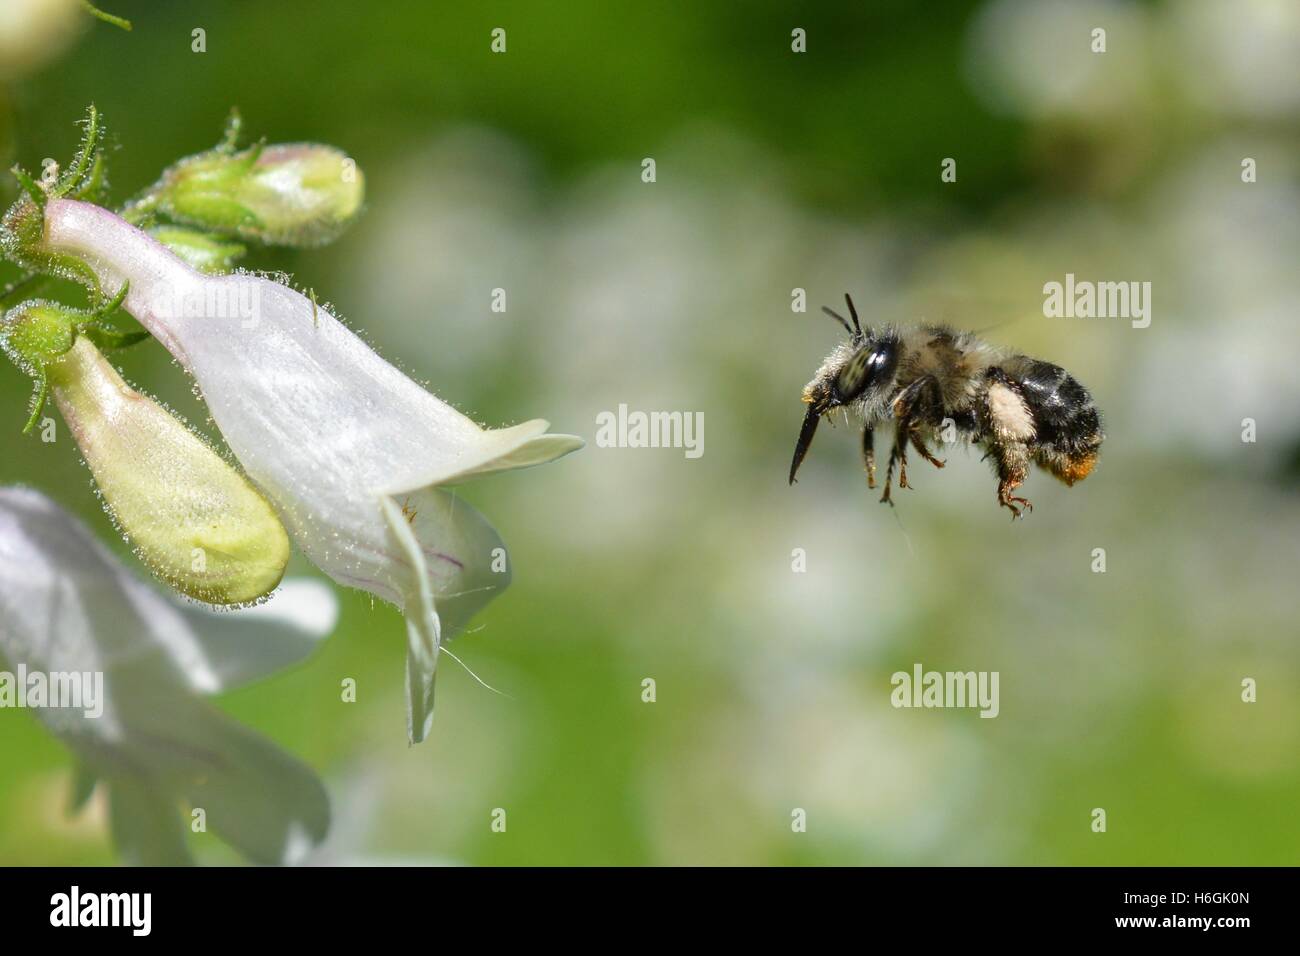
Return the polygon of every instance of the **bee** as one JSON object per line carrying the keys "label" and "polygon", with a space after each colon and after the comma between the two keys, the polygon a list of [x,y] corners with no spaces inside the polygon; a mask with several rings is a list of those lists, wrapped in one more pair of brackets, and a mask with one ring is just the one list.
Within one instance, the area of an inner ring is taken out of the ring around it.
{"label": "bee", "polygon": [[973,334],[934,324],[903,328],[863,329],[851,296],[844,296],[853,323],[825,306],[822,310],[842,324],[850,336],[831,352],[803,391],[802,399],[808,406],[795,448],[789,479],[792,485],[821,419],[838,409],[851,409],[863,420],[862,451],[869,488],[875,488],[874,431],[888,420],[894,420],[894,441],[888,459],[881,502],[891,503],[892,478],[897,465],[899,488],[908,488],[908,445],[938,469],[945,465],[928,448],[940,434],[950,441],[957,437],[984,449],[998,476],[997,501],[1017,518],[1033,504],[1013,492],[1024,482],[1032,462],[1071,486],[1093,470],[1103,438],[1100,415],[1088,391],[1060,366],[988,345]]}

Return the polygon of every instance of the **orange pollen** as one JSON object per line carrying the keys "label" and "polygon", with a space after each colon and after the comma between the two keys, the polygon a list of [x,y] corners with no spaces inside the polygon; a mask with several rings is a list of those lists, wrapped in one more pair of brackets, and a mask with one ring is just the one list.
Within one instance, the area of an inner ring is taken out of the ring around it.
{"label": "orange pollen", "polygon": [[1072,484],[1086,477],[1095,466],[1098,456],[1094,453],[1085,456],[1068,459],[1063,469],[1059,472],[1059,476],[1068,484]]}

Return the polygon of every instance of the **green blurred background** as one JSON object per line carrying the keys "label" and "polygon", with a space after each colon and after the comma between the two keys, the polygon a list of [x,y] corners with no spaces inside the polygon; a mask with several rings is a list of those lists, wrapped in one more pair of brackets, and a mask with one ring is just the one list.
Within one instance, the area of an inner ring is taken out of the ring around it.
{"label": "green blurred background", "polygon": [[[97,103],[114,135],[113,196],[124,200],[174,160],[212,145],[232,104],[253,136],[334,143],[367,173],[368,212],[340,242],[317,252],[255,251],[250,266],[291,272],[404,370],[477,419],[494,426],[539,416],[591,443],[555,466],[486,479],[462,489],[510,544],[515,581],[453,649],[506,698],[444,665],[433,739],[410,749],[403,728],[404,629],[397,611],[346,591],[338,632],[302,667],[220,699],[224,709],[312,764],[331,789],[335,826],[313,861],[503,864],[1288,864],[1300,860],[1300,651],[1295,580],[1300,560],[1300,283],[1300,7],[1286,1],[850,3],[797,12],[786,3],[161,3],[103,0],[136,25],[130,34],[78,17],[0,68],[0,163],[70,157],[86,103]],[[977,453],[954,452],[943,473],[917,462],[893,512],[865,488],[853,429],[823,429],[795,487],[784,480],[802,411],[798,393],[837,336],[818,309],[848,290],[869,322],[947,321],[1066,367],[1095,392],[1109,435],[1096,473],[1071,490],[1036,472],[1023,490],[1038,510],[1013,526]],[[71,822],[63,815],[71,758],[28,714],[0,712],[0,862],[112,863],[102,805]],[[72,443],[21,438],[29,383],[10,366],[0,371],[0,481],[42,488],[130,556],[101,510]],[[931,670],[999,670],[1002,714],[891,708],[889,675],[919,662]],[[706,453],[595,447],[595,416],[619,406],[704,412]],[[1065,277],[1152,282],[1153,323],[1043,317],[1042,286]],[[150,342],[120,356],[124,375],[214,435],[190,384],[160,347]],[[203,861],[236,860],[215,838],[197,837]],[[358,679],[358,703],[339,702],[342,678]],[[507,53],[489,52],[492,28],[507,29]],[[1107,29],[1107,53],[1090,52],[1092,28]],[[791,312],[792,289],[807,289],[808,314]],[[939,181],[943,158],[957,159],[957,182]],[[1108,811],[1108,833],[1091,832],[1094,807]],[[1242,183],[1242,158],[1257,160],[1258,182]],[[642,158],[656,159],[657,183],[641,182]],[[1244,677],[1258,681],[1258,702],[1241,702]],[[792,809],[807,810],[807,833],[791,832]],[[807,53],[791,52],[793,28],[807,30]],[[507,289],[507,313],[489,310],[496,287]],[[206,30],[206,53],[191,52],[192,29]],[[1242,419],[1257,421],[1258,441],[1242,442]],[[489,828],[496,807],[508,811],[505,834]],[[1093,548],[1106,549],[1107,572],[1093,573]],[[645,677],[657,681],[657,702],[641,701]]]}

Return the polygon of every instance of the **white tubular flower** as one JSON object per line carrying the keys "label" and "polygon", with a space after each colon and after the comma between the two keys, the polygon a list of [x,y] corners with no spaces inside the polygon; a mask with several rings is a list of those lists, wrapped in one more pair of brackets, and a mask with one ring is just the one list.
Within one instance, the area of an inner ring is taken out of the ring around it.
{"label": "white tubular flower", "polygon": [[505,429],[485,430],[387,363],[324,308],[285,285],[253,275],[202,275],[144,233],[101,207],[73,200],[51,199],[45,208],[44,252],[81,259],[93,270],[102,289],[131,284],[124,305],[196,379],[218,428],[250,477],[263,489],[306,554],[339,583],[365,589],[400,606],[406,614],[408,634],[408,733],[413,743],[424,739],[431,726],[435,667],[445,624],[449,635],[508,582],[498,535],[477,512],[435,487],[490,473],[548,462],[583,446],[578,437],[547,433],[548,423],[538,419]]}
{"label": "white tubular flower", "polygon": [[[47,675],[50,697],[33,708],[35,714],[82,762],[73,806],[84,804],[98,778],[108,786],[111,827],[119,850],[129,862],[156,864],[190,863],[177,802],[203,809],[210,828],[252,861],[264,863],[289,862],[323,840],[329,824],[328,800],[320,781],[308,767],[220,712],[201,697],[255,679],[304,658],[333,627],[338,612],[332,591],[320,581],[289,581],[265,606],[221,613],[168,600],[133,576],[81,523],[35,490],[0,487],[0,652],[10,672]],[[77,679],[82,689],[80,707],[54,708],[54,681]]]}

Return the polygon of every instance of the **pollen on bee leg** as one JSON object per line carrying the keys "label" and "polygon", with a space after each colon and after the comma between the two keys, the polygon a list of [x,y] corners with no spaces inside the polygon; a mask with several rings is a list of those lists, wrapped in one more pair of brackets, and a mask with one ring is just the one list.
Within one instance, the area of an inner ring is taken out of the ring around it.
{"label": "pollen on bee leg", "polygon": [[1084,455],[1072,457],[1065,457],[1052,467],[1053,474],[1068,485],[1072,485],[1088,476],[1095,465],[1097,460],[1097,454],[1093,452]]}
{"label": "pollen on bee leg", "polygon": [[1020,442],[1032,439],[1036,431],[1032,414],[1022,396],[1010,387],[1000,382],[996,382],[988,388],[987,397],[988,410],[993,429],[1002,440]]}

